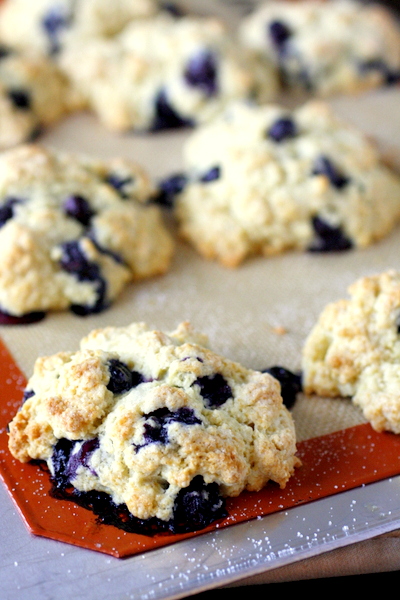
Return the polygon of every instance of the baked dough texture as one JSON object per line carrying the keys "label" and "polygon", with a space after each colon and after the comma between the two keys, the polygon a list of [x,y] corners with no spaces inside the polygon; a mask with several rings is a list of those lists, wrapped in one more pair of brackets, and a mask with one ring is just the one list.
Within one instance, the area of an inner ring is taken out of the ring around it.
{"label": "baked dough texture", "polygon": [[155,0],[3,0],[0,9],[0,39],[14,47],[26,49],[33,49],[43,54],[57,55],[71,37],[112,36],[119,32],[130,20],[151,16],[159,10],[159,3]]}
{"label": "baked dough texture", "polygon": [[177,18],[168,13],[163,12],[152,18],[137,20],[129,23],[118,36],[108,39],[98,37],[74,39],[60,56],[60,65],[88,106],[108,128],[118,131],[141,130],[155,130],[195,125],[209,120],[233,100],[256,97],[260,101],[269,101],[276,95],[278,83],[274,69],[261,64],[252,52],[237,47],[221,20],[211,17],[186,16]]}
{"label": "baked dough texture", "polygon": [[[133,323],[125,327],[107,327],[92,331],[82,340],[78,351],[60,353],[38,359],[26,388],[25,401],[9,426],[9,448],[14,457],[23,462],[35,459],[46,461],[52,475],[59,479],[59,443],[71,443],[70,454],[64,461],[62,473],[68,484],[81,492],[99,491],[108,494],[117,505],[126,505],[132,515],[142,520],[156,519],[172,525],[176,516],[177,498],[196,481],[202,481],[202,499],[208,486],[216,486],[221,499],[238,496],[243,490],[261,490],[270,479],[283,488],[298,465],[294,425],[290,412],[283,404],[278,381],[269,374],[250,370],[209,350],[207,336],[194,330],[190,323],[184,321],[171,333],[151,329],[143,323]],[[187,527],[194,515],[189,514]]]}
{"label": "baked dough texture", "polygon": [[0,49],[0,150],[7,149],[21,143],[30,141],[45,128],[54,124],[69,113],[82,107],[79,96],[72,90],[67,79],[55,65],[45,57],[31,52],[16,51],[1,44]]}
{"label": "baked dough texture", "polygon": [[400,272],[393,270],[389,270],[382,273],[363,277],[349,287],[349,297],[330,304],[323,310],[304,345],[302,362],[303,378],[303,391],[308,394],[316,394],[326,397],[351,397],[375,430],[400,433]]}
{"label": "baked dough texture", "polygon": [[183,148],[183,172],[159,181],[159,201],[172,205],[181,236],[193,245],[202,256],[215,260],[228,267],[236,267],[252,255],[272,255],[290,250],[308,250],[318,252],[338,251],[365,247],[382,238],[392,230],[400,218],[400,177],[384,165],[377,148],[362,131],[339,119],[331,108],[322,100],[313,100],[293,110],[274,104],[259,106],[237,103],[229,107],[223,115],[196,129],[187,140]]}
{"label": "baked dough texture", "polygon": [[394,83],[400,81],[400,27],[394,15],[382,5],[354,0],[306,0],[298,3],[288,0],[261,3],[240,25],[239,37],[243,45],[253,49],[273,63],[280,72],[284,87],[323,96],[341,93],[356,93]]}
{"label": "baked dough texture", "polygon": [[102,161],[49,149],[33,144],[26,144],[3,153],[0,158],[0,307],[3,312],[15,316],[22,316],[28,313],[71,309],[81,315],[102,311],[116,298],[126,284],[136,279],[164,273],[168,269],[173,251],[173,241],[163,222],[159,209],[148,203],[153,193],[153,186],[144,170],[134,162],[118,159]]}

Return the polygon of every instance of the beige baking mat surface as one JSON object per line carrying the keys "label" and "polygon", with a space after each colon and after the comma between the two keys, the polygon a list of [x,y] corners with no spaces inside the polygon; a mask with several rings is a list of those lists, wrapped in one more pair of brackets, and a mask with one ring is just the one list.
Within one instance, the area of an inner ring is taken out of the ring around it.
{"label": "beige baking mat surface", "polygon": [[[99,315],[82,318],[69,313],[51,314],[42,322],[27,326],[0,326],[0,334],[23,371],[29,378],[36,356],[77,349],[80,339],[94,328],[111,325],[124,326],[134,321],[143,321],[155,328],[172,331],[181,320],[188,320],[209,336],[210,346],[216,351],[251,368],[263,369],[273,365],[281,365],[293,370],[299,370],[302,344],[321,310],[327,303],[346,296],[348,287],[356,278],[391,268],[400,268],[400,226],[389,237],[366,249],[328,255],[290,253],[276,257],[251,259],[236,270],[229,270],[201,258],[187,245],[177,242],[175,257],[167,275],[130,285],[110,309]],[[40,142],[52,147],[89,154],[101,158],[124,156],[140,162],[155,179],[181,169],[181,145],[190,132],[165,133],[150,135],[115,135],[103,129],[92,115],[81,114],[74,116],[47,134]],[[396,158],[400,156],[400,90],[385,90],[354,98],[338,98],[331,102],[338,113],[375,137],[384,150]],[[299,441],[364,422],[362,414],[348,401],[300,397],[293,411]]]}

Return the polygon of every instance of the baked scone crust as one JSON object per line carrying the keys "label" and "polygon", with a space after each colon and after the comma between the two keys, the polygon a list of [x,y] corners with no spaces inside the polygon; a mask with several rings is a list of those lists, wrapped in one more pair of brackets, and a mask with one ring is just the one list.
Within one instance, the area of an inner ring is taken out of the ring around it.
{"label": "baked scone crust", "polygon": [[305,393],[329,397],[351,397],[355,405],[359,406],[365,417],[377,431],[387,430],[400,434],[400,377],[399,373],[400,355],[400,273],[394,270],[389,270],[379,274],[363,277],[350,286],[348,298],[339,300],[330,304],[323,310],[305,342],[302,356],[303,388]]}
{"label": "baked scone crust", "polygon": [[[94,331],[82,340],[79,351],[59,353],[38,359],[26,388],[25,401],[9,426],[9,449],[17,459],[24,462],[34,459],[45,460],[54,473],[52,458],[55,445],[61,439],[84,441],[98,439],[98,445],[87,463],[78,467],[72,478],[72,484],[81,491],[99,490],[110,494],[116,504],[125,503],[133,515],[141,519],[158,518],[164,521],[171,520],[176,495],[199,475],[207,484],[216,482],[223,496],[236,496],[244,490],[260,490],[270,480],[284,487],[298,465],[294,425],[290,412],[283,404],[278,381],[268,374],[250,370],[215,353],[206,346],[207,338],[185,321],[170,333],[150,329],[143,323],[133,323],[126,327],[108,327]],[[111,366],[115,359],[141,375],[138,384],[122,393],[114,390]],[[218,389],[214,396],[211,388]]]}

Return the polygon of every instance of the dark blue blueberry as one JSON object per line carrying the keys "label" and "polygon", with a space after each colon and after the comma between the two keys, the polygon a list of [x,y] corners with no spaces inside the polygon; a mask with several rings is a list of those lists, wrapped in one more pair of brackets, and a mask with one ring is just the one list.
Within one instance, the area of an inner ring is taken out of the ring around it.
{"label": "dark blue blueberry", "polygon": [[16,198],[10,197],[11,198],[6,198],[3,204],[0,208],[0,227],[4,226],[6,222],[10,220],[14,215],[14,205],[22,201]]}
{"label": "dark blue blueberry", "polygon": [[176,3],[172,2],[162,2],[160,8],[162,10],[168,13],[174,17],[183,17],[185,14],[184,10],[178,5]]}
{"label": "dark blue blueberry", "polygon": [[12,89],[8,90],[7,94],[10,99],[16,108],[23,110],[30,110],[32,103],[30,94],[28,91],[20,89]]}
{"label": "dark blue blueberry", "polygon": [[278,366],[274,366],[265,370],[264,372],[268,373],[276,379],[278,380],[281,385],[281,393],[283,402],[289,410],[295,403],[297,395],[302,391],[302,379],[301,374],[292,372],[284,367]]}
{"label": "dark blue blueberry", "polygon": [[108,382],[107,387],[113,394],[120,394],[128,391],[146,380],[143,377],[140,373],[133,371],[123,362],[117,359],[111,359],[108,364],[110,375],[109,384]]}
{"label": "dark blue blueberry", "polygon": [[160,181],[158,185],[158,191],[155,197],[154,201],[158,204],[171,208],[174,204],[175,198],[178,194],[182,192],[185,187],[187,183],[187,178],[184,174],[178,173],[171,176]]}
{"label": "dark blue blueberry", "polygon": [[13,315],[5,311],[0,309],[0,325],[24,325],[36,323],[42,320],[46,317],[46,313],[41,311],[34,311],[21,315]]}
{"label": "dark blue blueberry", "polygon": [[155,100],[155,109],[154,120],[150,130],[156,131],[181,128],[184,127],[193,127],[193,121],[181,117],[177,112],[170,104],[164,91],[161,91]]}
{"label": "dark blue blueberry", "polygon": [[91,220],[94,215],[94,211],[92,210],[88,201],[83,197],[79,195],[72,195],[65,200],[63,207],[66,214],[71,217],[75,219],[79,222],[85,226],[88,226]]}
{"label": "dark blue blueberry", "polygon": [[117,174],[113,173],[108,175],[105,182],[112,186],[119,194],[124,200],[130,197],[130,194],[126,192],[125,187],[134,183],[134,178],[131,176],[122,177]]}
{"label": "dark blue blueberry", "polygon": [[22,402],[25,403],[27,400],[35,395],[35,393],[33,390],[29,389],[25,389],[23,394],[23,398]]}
{"label": "dark blue blueberry", "polygon": [[400,314],[398,314],[396,321],[397,333],[400,334]]}
{"label": "dark blue blueberry", "polygon": [[214,181],[220,178],[221,170],[219,166],[216,166],[212,168],[200,178],[200,182],[206,183]]}
{"label": "dark blue blueberry", "polygon": [[316,234],[316,238],[308,250],[311,252],[326,252],[345,251],[351,249],[353,246],[352,242],[347,238],[340,227],[333,227],[319,217],[317,216],[312,219],[313,228]]}
{"label": "dark blue blueberry", "polygon": [[274,122],[268,131],[267,134],[269,138],[278,143],[284,140],[294,138],[297,134],[297,130],[296,126],[294,122],[289,116],[285,118],[281,118]]}
{"label": "dark blue blueberry", "polygon": [[57,54],[60,50],[60,35],[65,29],[69,27],[71,20],[69,16],[65,14],[61,7],[55,6],[46,13],[42,20],[42,26],[48,37],[49,43],[49,54]]}
{"label": "dark blue blueberry", "polygon": [[327,177],[332,185],[337,189],[341,189],[346,186],[350,182],[349,178],[339,171],[338,169],[328,157],[324,156],[320,156],[315,160],[312,172],[313,175],[323,175]]}
{"label": "dark blue blueberry", "polygon": [[71,241],[62,244],[62,255],[60,261],[60,266],[67,272],[76,276],[79,281],[90,281],[96,283],[96,289],[97,299],[94,305],[89,306],[72,304],[70,308],[72,312],[80,316],[84,316],[101,312],[107,308],[106,297],[107,286],[105,281],[101,274],[100,268],[96,263],[89,261],[82,251],[78,241]]}
{"label": "dark blue blueberry", "polygon": [[217,60],[215,54],[209,50],[204,50],[191,58],[188,63],[184,73],[184,77],[187,84],[191,86],[199,89],[208,96],[212,96],[216,94],[218,89],[217,75],[218,77]]}
{"label": "dark blue blueberry", "polygon": [[196,416],[193,410],[187,407],[182,407],[173,412],[166,408],[162,408],[152,412],[144,416],[145,420],[144,427],[144,440],[143,444],[136,446],[136,451],[149,444],[156,443],[166,444],[169,440],[168,435],[168,425],[174,422],[180,423],[186,425],[190,425],[201,424],[201,422]]}
{"label": "dark blue blueberry", "polygon": [[[69,482],[76,477],[77,471],[80,466],[87,467],[89,466],[89,461],[93,453],[99,446],[99,441],[97,437],[86,441],[76,441],[71,450],[66,467],[65,474]],[[91,469],[92,474],[96,473]]]}
{"label": "dark blue blueberry", "polygon": [[5,46],[0,44],[0,60],[5,58],[9,56],[12,52],[13,51],[9,48]]}
{"label": "dark blue blueberry", "polygon": [[219,487],[217,483],[206,484],[201,476],[196,476],[191,482],[189,486],[181,490],[176,498],[174,505],[174,517],[170,529],[176,533],[183,532],[194,531],[203,529],[213,522],[227,516],[224,499],[221,497]]}
{"label": "dark blue blueberry", "polygon": [[205,401],[206,406],[209,408],[218,408],[222,405],[229,399],[233,397],[231,388],[223,376],[217,373],[217,374],[210,376],[204,376],[196,380],[195,384],[199,385],[201,394]]}
{"label": "dark blue blueberry", "polygon": [[268,24],[267,29],[268,34],[278,52],[282,52],[289,38],[291,37],[292,33],[289,27],[284,23],[280,21],[274,21]]}

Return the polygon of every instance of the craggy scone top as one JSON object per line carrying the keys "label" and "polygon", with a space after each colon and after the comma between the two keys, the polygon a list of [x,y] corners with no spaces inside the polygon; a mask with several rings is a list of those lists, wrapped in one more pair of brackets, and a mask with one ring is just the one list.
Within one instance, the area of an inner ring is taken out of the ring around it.
{"label": "craggy scone top", "polygon": [[82,342],[77,352],[64,352],[38,359],[26,389],[25,401],[9,426],[9,447],[15,457],[24,462],[33,459],[46,460],[54,476],[60,461],[55,458],[61,443],[70,442],[70,454],[63,462],[69,484],[82,491],[96,490],[106,492],[118,504],[125,503],[132,514],[141,519],[157,518],[167,522],[173,518],[175,501],[179,493],[195,480],[218,486],[221,497],[238,495],[244,490],[260,490],[270,479],[284,488],[297,465],[294,423],[288,410],[283,404],[278,381],[268,374],[250,370],[215,353],[205,345],[208,340],[184,322],[172,333],[152,330],[142,323],[134,323],[126,327],[109,327],[93,331]]}
{"label": "craggy scone top", "polygon": [[225,266],[236,267],[247,258],[258,254],[271,255],[290,250],[304,250],[323,252],[347,250],[353,247],[364,247],[387,235],[400,219],[400,177],[384,165],[377,148],[362,131],[339,118],[326,102],[313,100],[293,110],[280,105],[270,104],[261,106],[234,104],[212,122],[197,128],[186,141],[183,150],[184,163],[183,172],[167,178],[160,183],[159,201],[172,205],[181,236],[187,240],[206,258],[217,260]]}
{"label": "craggy scone top", "polygon": [[105,161],[95,160],[34,145],[24,145],[3,153],[0,159],[0,308],[3,313],[21,317],[29,313],[71,309],[78,314],[98,312],[108,307],[129,281],[162,273],[169,267],[174,245],[157,208],[147,203],[152,197],[153,187],[145,171],[135,163],[120,159]]}
{"label": "craggy scone top", "polygon": [[354,403],[361,408],[365,417],[377,431],[389,430],[400,434],[400,272],[389,270],[380,274],[363,277],[351,285],[349,289],[350,297],[330,304],[323,310],[305,342],[302,363],[304,392],[309,394],[313,393],[328,397],[351,397]]}

